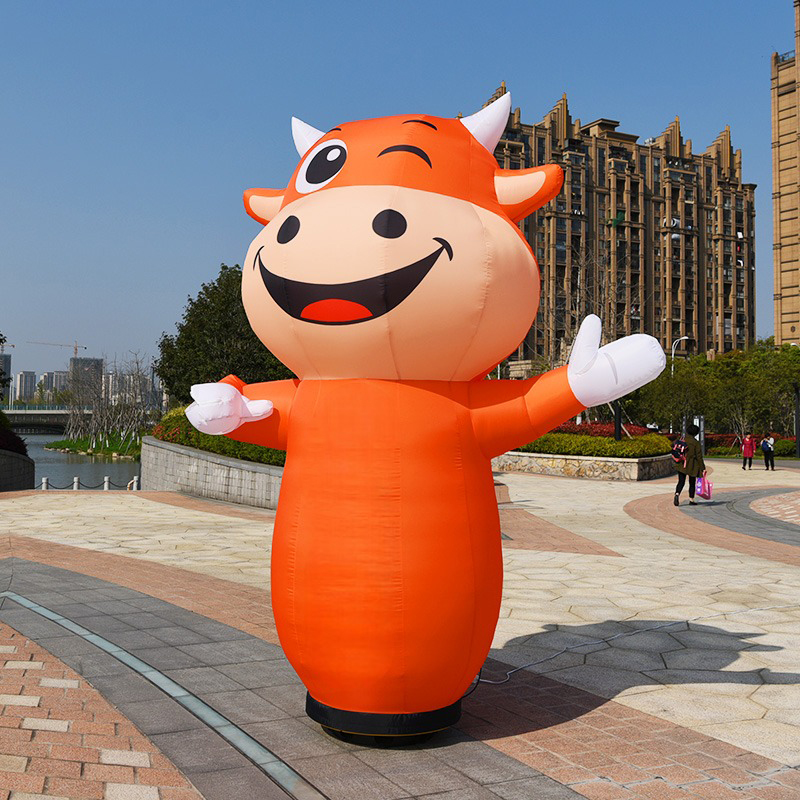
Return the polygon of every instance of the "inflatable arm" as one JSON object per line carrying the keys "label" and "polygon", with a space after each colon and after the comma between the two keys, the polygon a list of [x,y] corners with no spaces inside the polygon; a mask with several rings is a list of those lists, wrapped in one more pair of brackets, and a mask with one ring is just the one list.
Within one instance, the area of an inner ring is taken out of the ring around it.
{"label": "inflatable arm", "polygon": [[191,394],[195,401],[186,411],[186,416],[195,427],[202,432],[213,435],[225,435],[234,440],[285,450],[288,436],[288,422],[294,397],[299,380],[287,380],[247,385],[236,376],[230,375],[217,383],[199,384],[192,386]]}
{"label": "inflatable arm", "polygon": [[492,458],[531,441],[584,410],[585,406],[578,401],[570,388],[566,366],[523,381],[505,381],[485,380],[475,383],[470,392],[470,403],[473,426],[482,450],[487,457]]}

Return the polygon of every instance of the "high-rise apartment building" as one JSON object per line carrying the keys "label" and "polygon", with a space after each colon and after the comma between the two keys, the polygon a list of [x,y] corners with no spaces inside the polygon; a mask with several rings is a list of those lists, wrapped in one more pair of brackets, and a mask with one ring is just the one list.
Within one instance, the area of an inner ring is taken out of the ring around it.
{"label": "high-rise apartment building", "polygon": [[795,50],[772,54],[771,83],[773,181],[773,229],[774,307],[775,315],[774,332],[776,345],[800,341],[800,167],[798,149],[800,138],[800,116],[798,112],[798,84],[800,80],[796,52],[800,45],[800,0],[795,0]]}
{"label": "high-rise apartment building", "polygon": [[[675,353],[720,352],[746,347],[755,337],[755,288],[754,185],[742,182],[741,151],[734,151],[728,126],[703,153],[693,153],[691,140],[683,140],[678,117],[659,136],[639,142],[639,136],[619,131],[618,121],[602,118],[586,124],[571,117],[565,94],[539,124],[525,124],[516,108],[494,153],[501,167],[514,169],[558,162],[565,170],[565,184],[559,196],[520,224],[538,260],[543,279],[539,315],[524,343],[512,358],[512,376],[538,366],[564,363],[578,326],[586,314],[595,313],[603,320],[605,340],[643,331],[656,337],[667,351],[682,336]],[[506,91],[502,84],[492,99]]]}
{"label": "high-rise apartment building", "polygon": [[53,371],[43,373],[40,380],[44,391],[48,400],[52,400],[56,394],[67,389],[68,383],[68,371]]}
{"label": "high-rise apartment building", "polygon": [[68,387],[70,391],[80,398],[81,402],[90,403],[102,397],[102,384],[104,363],[102,358],[94,358],[74,357],[69,360]]}
{"label": "high-rise apartment building", "polygon": [[15,377],[15,390],[14,394],[15,400],[22,402],[26,402],[33,399],[36,391],[36,373],[32,371],[20,371]]}
{"label": "high-rise apartment building", "polygon": [[[10,388],[13,381],[13,376],[11,370],[11,353],[0,353],[0,397],[11,394]],[[9,390],[5,389],[9,386]]]}

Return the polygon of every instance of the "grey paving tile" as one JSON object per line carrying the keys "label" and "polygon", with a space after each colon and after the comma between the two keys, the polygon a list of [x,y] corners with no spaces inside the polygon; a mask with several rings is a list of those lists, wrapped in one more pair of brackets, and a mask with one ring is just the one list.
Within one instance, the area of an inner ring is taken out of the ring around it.
{"label": "grey paving tile", "polygon": [[144,648],[155,648],[163,646],[163,642],[155,637],[151,636],[145,631],[133,630],[135,631],[111,632],[105,634],[105,638],[114,643],[127,650],[133,651],[137,651]]}
{"label": "grey paving tile", "polygon": [[290,716],[295,717],[305,716],[306,689],[298,680],[292,683],[253,689],[254,694],[258,695],[284,711]]}
{"label": "grey paving tile", "polygon": [[474,782],[424,750],[400,748],[372,749],[362,748],[352,754],[411,795],[423,795],[472,786]]}
{"label": "grey paving tile", "polygon": [[205,727],[204,723],[182,707],[177,702],[162,695],[161,699],[141,701],[123,701],[118,704],[119,710],[129,719],[146,735],[150,735],[191,730]]}
{"label": "grey paving tile", "polygon": [[[438,793],[425,795],[425,800],[496,800],[500,796],[487,787],[474,785],[466,789],[459,789],[442,793]],[[538,796],[532,795],[524,800],[539,800]]]}
{"label": "grey paving tile", "polygon": [[191,781],[206,800],[231,800],[231,798],[252,798],[252,800],[284,800],[290,796],[260,770],[254,766],[210,772],[187,772],[187,778]]}
{"label": "grey paving tile", "polygon": [[117,632],[130,631],[135,629],[127,624],[112,616],[98,615],[96,616],[87,616],[81,618],[79,624],[94,632],[104,636],[109,633]]}
{"label": "grey paving tile", "polygon": [[160,628],[165,626],[169,622],[162,617],[147,611],[138,610],[130,613],[115,614],[117,619],[135,629],[140,630],[145,630],[151,628]]}
{"label": "grey paving tile", "polygon": [[257,689],[272,686],[296,683],[298,679],[295,672],[286,660],[257,661],[247,664],[238,664],[220,665],[218,669],[246,688],[251,689]]}
{"label": "grey paving tile", "polygon": [[113,616],[119,616],[123,614],[132,614],[141,613],[141,610],[125,601],[108,598],[87,603],[91,607],[95,608],[98,612]]}
{"label": "grey paving tile", "polygon": [[187,645],[203,643],[210,641],[205,637],[190,629],[179,626],[168,626],[160,628],[149,628],[147,632],[151,635],[170,645]]}
{"label": "grey paving tile", "polygon": [[162,645],[164,644],[160,642],[158,647],[137,649],[135,651],[135,655],[155,668],[161,671],[204,666],[192,657],[182,652],[176,648]]}
{"label": "grey paving tile", "polygon": [[346,751],[339,742],[326,735],[318,728],[314,730],[293,718],[272,721],[241,725],[241,727],[258,741],[281,758],[291,762],[295,759],[313,758],[340,753]]}
{"label": "grey paving tile", "polygon": [[211,620],[205,618],[200,615],[195,614],[191,620],[185,623],[185,627],[189,628],[204,636],[211,641],[227,641],[235,639],[248,639],[253,638],[252,635],[239,630],[227,625]]}
{"label": "grey paving tile", "polygon": [[54,609],[58,606],[62,606],[71,602],[70,598],[58,592],[52,591],[44,591],[38,589],[28,593],[20,591],[17,592],[26,596],[38,603],[50,609]]}
{"label": "grey paving tile", "polygon": [[69,655],[97,654],[99,651],[93,644],[74,634],[69,634],[62,628],[62,636],[56,637],[41,638],[37,639],[37,643],[54,655],[60,658]]}
{"label": "grey paving tile", "polygon": [[95,687],[103,696],[107,700],[114,705],[118,705],[124,702],[147,701],[154,701],[162,699],[164,695],[160,690],[144,678],[128,670],[126,674],[109,675],[85,676],[91,685]]}
{"label": "grey paving tile", "polygon": [[277,645],[272,645],[254,637],[250,639],[240,639],[229,641],[221,641],[209,643],[180,646],[180,650],[193,656],[198,660],[208,665],[215,666],[285,658],[281,649]]}
{"label": "grey paving tile", "polygon": [[82,603],[76,603],[70,599],[66,604],[56,604],[52,606],[53,610],[69,619],[77,621],[88,616],[97,616],[97,609]]}
{"label": "grey paving tile", "polygon": [[536,777],[492,784],[488,788],[505,800],[579,800],[584,796],[550,778],[543,776]]}
{"label": "grey paving tile", "polygon": [[541,773],[509,756],[496,750],[488,745],[470,738],[465,738],[460,741],[452,741],[445,745],[442,741],[432,753],[440,760],[480,784],[486,784],[515,779],[539,776]]}
{"label": "grey paving tile", "polygon": [[129,668],[107,653],[95,648],[94,652],[82,653],[63,653],[58,656],[64,663],[83,676],[89,678],[121,675],[129,672]]}
{"label": "grey paving tile", "polygon": [[264,699],[252,691],[244,690],[201,694],[200,698],[237,725],[282,719],[290,716],[287,712]]}
{"label": "grey paving tile", "polygon": [[304,778],[333,800],[350,800],[354,798],[361,800],[391,800],[410,797],[409,793],[386,778],[350,753],[338,753],[338,754],[315,758],[303,758],[291,764]]}
{"label": "grey paving tile", "polygon": [[209,667],[196,667],[183,669],[167,670],[163,671],[166,675],[194,694],[238,690],[245,688],[235,680],[215,668]]}
{"label": "grey paving tile", "polygon": [[204,727],[198,729],[158,734],[154,734],[149,737],[158,748],[185,774],[191,774],[250,767],[252,763],[210,729]]}
{"label": "grey paving tile", "polygon": [[44,618],[34,612],[15,604],[4,604],[0,611],[0,620],[24,635],[33,639],[49,637],[59,637],[65,635],[65,629],[54,622]]}

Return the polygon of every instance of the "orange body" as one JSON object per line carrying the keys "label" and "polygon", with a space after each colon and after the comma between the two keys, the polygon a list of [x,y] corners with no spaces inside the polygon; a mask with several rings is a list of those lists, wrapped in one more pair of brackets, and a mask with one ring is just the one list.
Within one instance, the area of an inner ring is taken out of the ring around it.
{"label": "orange body", "polygon": [[229,435],[233,439],[288,450],[274,534],[272,557],[272,602],[282,648],[314,699],[333,708],[386,714],[411,713],[441,708],[457,701],[477,674],[490,649],[501,600],[502,570],[499,520],[490,463],[492,457],[534,439],[582,409],[568,386],[565,368],[525,381],[470,381],[302,380],[246,385],[233,376],[225,379],[251,399],[271,399],[276,411],[265,420],[247,423]]}

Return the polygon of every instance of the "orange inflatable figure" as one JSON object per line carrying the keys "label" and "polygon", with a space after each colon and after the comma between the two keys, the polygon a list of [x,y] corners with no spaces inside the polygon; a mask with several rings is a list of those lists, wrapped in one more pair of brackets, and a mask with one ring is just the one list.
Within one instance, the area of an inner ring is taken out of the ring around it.
{"label": "orange inflatable figure", "polygon": [[525,381],[483,380],[484,376],[522,341],[533,322],[539,298],[540,277],[534,256],[515,223],[554,197],[562,185],[562,169],[551,165],[521,170],[500,170],[492,154],[509,118],[509,94],[464,120],[410,115],[346,123],[323,133],[294,118],[293,135],[302,159],[286,190],[250,189],[244,196],[248,213],[266,226],[253,241],[243,266],[243,300],[251,326],[267,347],[300,377],[295,380],[246,385],[232,375],[217,384],[195,385],[187,416],[200,430],[287,451],[272,549],[272,602],[281,645],[308,690],[308,715],[330,729],[370,735],[410,735],[438,730],[458,720],[461,700],[488,654],[499,613],[502,581],[501,540],[490,458],[539,436],[585,408],[617,398],[658,375],[665,357],[656,340],[640,334],[600,347],[600,320],[590,316],[580,329],[568,366]]}

